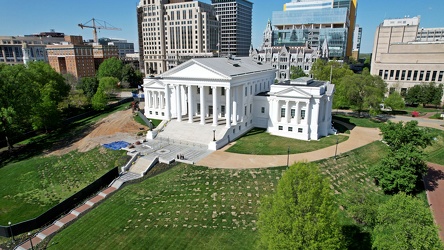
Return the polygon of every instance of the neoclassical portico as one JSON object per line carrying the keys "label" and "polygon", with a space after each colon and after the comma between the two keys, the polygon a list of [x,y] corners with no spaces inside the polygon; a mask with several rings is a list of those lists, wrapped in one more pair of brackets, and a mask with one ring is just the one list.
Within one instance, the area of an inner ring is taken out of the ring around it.
{"label": "neoclassical portico", "polygon": [[253,127],[259,127],[266,128],[272,134],[305,140],[317,139],[331,133],[331,98],[335,87],[327,82],[313,81],[307,78],[297,82],[273,84],[276,70],[271,67],[256,62],[249,58],[234,59],[230,58],[200,58],[190,60],[166,72],[158,77],[144,79],[145,107],[145,114],[148,118],[168,121],[168,125],[164,125],[162,132],[165,137],[170,138],[181,137],[178,139],[208,144],[210,149],[217,149],[245,133]]}

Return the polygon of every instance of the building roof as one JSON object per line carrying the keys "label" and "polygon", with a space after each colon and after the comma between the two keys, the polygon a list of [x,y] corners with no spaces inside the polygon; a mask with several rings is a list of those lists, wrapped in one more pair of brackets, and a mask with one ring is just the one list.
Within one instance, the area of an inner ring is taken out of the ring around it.
{"label": "building roof", "polygon": [[[173,76],[174,78],[175,73],[187,68],[193,65],[197,65],[208,70],[224,76],[224,78],[231,78],[243,75],[262,72],[276,71],[272,66],[267,64],[263,64],[255,61],[249,57],[228,58],[222,57],[214,57],[212,58],[197,58],[191,59],[184,63],[166,72],[161,75],[163,77]],[[190,75],[189,78],[193,78],[197,75]],[[195,72],[194,74],[199,74],[199,72]]]}
{"label": "building roof", "polygon": [[288,80],[277,83],[274,84],[276,85],[280,85],[297,86],[316,87],[324,86],[323,85],[327,82],[325,81],[320,81],[311,79],[313,78],[307,77],[302,77],[292,80]]}

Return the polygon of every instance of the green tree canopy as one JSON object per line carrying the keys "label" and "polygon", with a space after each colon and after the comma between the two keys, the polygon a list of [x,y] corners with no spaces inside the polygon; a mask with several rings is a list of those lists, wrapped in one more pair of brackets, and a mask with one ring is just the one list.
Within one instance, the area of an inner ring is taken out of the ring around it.
{"label": "green tree canopy", "polygon": [[140,85],[143,84],[143,77],[140,71],[135,70],[134,66],[130,64],[127,64],[123,66],[122,73],[122,82],[127,83],[128,83],[130,87],[135,88],[137,88],[139,84]]}
{"label": "green tree canopy", "polygon": [[109,99],[111,95],[117,86],[117,85],[119,81],[117,78],[113,77],[104,77],[100,79],[98,88],[95,94],[92,99],[92,105],[95,110],[102,110],[106,108],[109,101]]}
{"label": "green tree canopy", "polygon": [[438,236],[438,232],[429,208],[420,200],[402,193],[394,195],[389,201],[379,207],[377,216],[376,225],[372,233],[373,241],[373,248],[383,250],[427,249],[434,250],[443,249],[443,245]]}
{"label": "green tree canopy", "polygon": [[258,224],[260,237],[261,248],[272,249],[341,249],[342,243],[342,238],[338,221],[338,208],[335,204],[332,191],[329,186],[328,180],[323,177],[315,164],[311,163],[296,163],[287,170],[278,184],[276,192],[271,197],[266,197],[261,206]]}
{"label": "green tree canopy", "polygon": [[302,68],[294,66],[291,66],[290,69],[290,79],[296,79],[301,77],[305,77],[308,76],[302,69]]}
{"label": "green tree canopy", "polygon": [[443,84],[437,85],[434,81],[429,83],[423,83],[414,86],[408,89],[405,99],[406,102],[410,104],[423,104],[424,107],[427,104],[432,104],[438,107],[441,103],[441,100],[443,96]]}
{"label": "green tree canopy", "polygon": [[97,76],[99,80],[104,77],[114,77],[118,79],[120,82],[122,79],[122,73],[123,65],[122,61],[117,58],[113,57],[105,60],[101,63],[99,67],[97,72]]}
{"label": "green tree canopy", "polygon": [[330,80],[330,76],[331,74],[331,79],[333,84],[337,84],[342,77],[346,76],[350,76],[354,74],[347,64],[343,63],[341,63],[335,60],[329,61],[328,62],[321,59],[317,59],[313,64],[311,69],[310,74],[312,74],[313,78],[319,80],[328,81]]}
{"label": "green tree canopy", "polygon": [[337,84],[335,96],[336,101],[335,106],[348,106],[360,113],[364,110],[368,110],[376,112],[379,111],[379,105],[382,101],[383,98],[386,91],[386,84],[379,76],[375,76],[368,74],[365,73],[361,74],[346,75],[341,79],[339,84]]}
{"label": "green tree canopy", "polygon": [[392,108],[392,110],[398,110],[404,108],[405,106],[404,100],[401,95],[397,92],[394,92],[390,94],[384,101],[385,106]]}
{"label": "green tree canopy", "polygon": [[410,193],[415,191],[418,186],[422,183],[422,177],[427,171],[427,166],[425,162],[422,149],[431,144],[433,136],[429,129],[421,128],[417,127],[417,121],[406,122],[405,126],[402,122],[396,123],[388,122],[381,127],[383,139],[387,144],[389,148],[389,152],[387,156],[383,158],[381,163],[375,166],[370,169],[370,174],[374,176],[383,190],[387,193],[394,193],[401,192]]}
{"label": "green tree canopy", "polygon": [[79,85],[78,88],[83,90],[83,92],[88,99],[90,99],[93,97],[97,90],[99,83],[96,77],[83,77],[81,80]]}

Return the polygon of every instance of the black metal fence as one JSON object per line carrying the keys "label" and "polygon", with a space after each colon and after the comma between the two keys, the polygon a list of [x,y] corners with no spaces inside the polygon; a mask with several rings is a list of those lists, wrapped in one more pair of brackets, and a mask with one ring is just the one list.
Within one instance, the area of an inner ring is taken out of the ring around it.
{"label": "black metal fence", "polygon": [[0,226],[0,236],[9,237],[17,235],[31,231],[42,227],[51,223],[62,215],[67,213],[73,209],[82,202],[110,184],[113,180],[119,176],[119,169],[120,168],[116,167],[111,170],[89,185],[70,197],[48,210],[44,213],[37,217],[33,219],[10,225],[6,226]]}

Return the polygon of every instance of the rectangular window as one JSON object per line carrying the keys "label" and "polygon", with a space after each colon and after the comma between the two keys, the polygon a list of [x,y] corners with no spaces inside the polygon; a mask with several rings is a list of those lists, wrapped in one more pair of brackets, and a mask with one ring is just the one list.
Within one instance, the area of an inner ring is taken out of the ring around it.
{"label": "rectangular window", "polygon": [[412,80],[416,81],[417,80],[418,72],[416,69],[414,72],[413,79]]}
{"label": "rectangular window", "polygon": [[253,89],[251,85],[250,88],[250,95],[254,94],[253,93],[252,89]]}
{"label": "rectangular window", "polygon": [[250,104],[250,115],[252,112],[252,104]]}
{"label": "rectangular window", "polygon": [[223,105],[221,105],[221,116],[224,117],[225,117],[225,106]]}
{"label": "rectangular window", "polygon": [[390,70],[390,79],[392,79],[394,75],[394,70]]}
{"label": "rectangular window", "polygon": [[293,131],[293,128],[292,127],[288,127],[288,131],[291,132]]}
{"label": "rectangular window", "polygon": [[407,80],[411,80],[412,72],[412,70],[409,70],[407,74]]}
{"label": "rectangular window", "polygon": [[388,76],[389,71],[387,70],[385,70],[384,73],[384,78],[385,80],[389,77]]}
{"label": "rectangular window", "polygon": [[395,80],[398,80],[399,79],[400,71],[401,70],[396,70]]}
{"label": "rectangular window", "polygon": [[248,92],[248,88],[246,86],[245,88],[245,96],[247,96]]}
{"label": "rectangular window", "polygon": [[434,82],[436,81],[437,71],[433,71],[432,76],[432,77],[431,81]]}
{"label": "rectangular window", "polygon": [[298,128],[298,133],[302,133],[303,132],[303,128]]}
{"label": "rectangular window", "polygon": [[200,87],[197,87],[197,94],[200,94]]}
{"label": "rectangular window", "polygon": [[405,97],[407,92],[407,88],[401,88],[401,93],[400,91],[401,96]]}
{"label": "rectangular window", "polygon": [[401,80],[405,80],[405,78],[406,70],[402,70],[401,76]]}
{"label": "rectangular window", "polygon": [[265,113],[265,107],[261,107],[261,113]]}
{"label": "rectangular window", "polygon": [[301,110],[301,119],[305,119],[305,115],[306,111],[305,110]]}
{"label": "rectangular window", "polygon": [[247,106],[245,106],[244,109],[244,114],[246,117],[247,113]]}
{"label": "rectangular window", "polygon": [[281,108],[281,117],[285,117],[285,108]]}
{"label": "rectangular window", "polygon": [[225,88],[221,88],[221,95],[224,96],[225,94]]}
{"label": "rectangular window", "polygon": [[209,95],[212,95],[213,89],[212,91],[212,87],[209,87]]}
{"label": "rectangular window", "polygon": [[278,126],[279,131],[280,130],[283,130],[283,126]]}
{"label": "rectangular window", "polygon": [[424,71],[420,71],[419,79],[417,80],[422,81],[423,81],[424,77]]}
{"label": "rectangular window", "polygon": [[444,73],[444,71],[440,71],[438,76],[438,80],[440,83],[443,79]]}
{"label": "rectangular window", "polygon": [[382,77],[383,75],[383,70],[379,70],[379,76]]}
{"label": "rectangular window", "polygon": [[291,109],[291,118],[294,118],[295,116],[295,109]]}
{"label": "rectangular window", "polygon": [[429,81],[430,79],[430,77],[431,71],[426,71],[426,74],[425,81]]}
{"label": "rectangular window", "polygon": [[197,103],[197,112],[199,115],[201,111],[201,107],[200,103]]}

